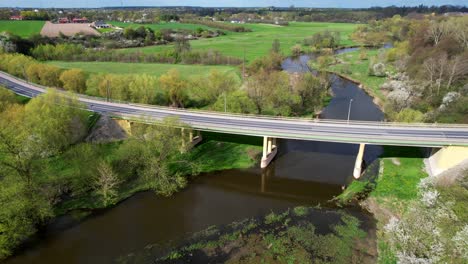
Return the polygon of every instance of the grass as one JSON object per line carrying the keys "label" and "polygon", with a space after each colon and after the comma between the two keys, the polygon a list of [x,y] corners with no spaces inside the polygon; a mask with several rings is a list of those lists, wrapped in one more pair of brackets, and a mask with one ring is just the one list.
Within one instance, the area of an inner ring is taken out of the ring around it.
{"label": "grass", "polygon": [[[368,59],[362,60],[359,58],[360,52],[359,50],[337,55],[336,58],[342,63],[333,64],[328,66],[325,70],[339,74],[358,82],[362,84],[367,91],[368,91],[370,95],[378,98],[384,102],[385,100],[385,96],[382,92],[380,88],[387,80],[387,77],[368,76],[368,70],[371,57],[378,55],[379,50],[373,49],[366,50]],[[389,65],[386,66],[391,68],[387,69],[391,71],[394,69]],[[318,65],[312,64],[313,68]]]}
{"label": "grass", "polygon": [[20,104],[27,104],[31,99],[31,98],[16,94],[15,93],[15,98],[17,103]]}
{"label": "grass", "polygon": [[115,21],[109,21],[108,23],[115,26],[123,28],[127,28],[128,27],[133,28],[137,28],[141,26],[147,27],[152,29],[156,31],[158,30],[165,29],[171,29],[178,30],[176,29],[187,30],[195,30],[199,28],[206,30],[208,30],[215,31],[219,29],[209,27],[207,26],[197,24],[181,23],[162,22],[157,24],[147,24],[127,23]]}
{"label": "grass", "polygon": [[74,68],[81,69],[89,73],[101,73],[124,74],[147,74],[155,76],[160,76],[166,73],[171,69],[177,69],[183,77],[187,77],[208,75],[213,70],[217,70],[221,72],[231,72],[236,74],[240,79],[239,70],[233,66],[212,66],[192,65],[170,64],[137,63],[102,62],[75,62],[53,61],[49,61],[46,63],[65,69],[69,69]]}
{"label": "grass", "polygon": [[210,139],[209,136],[207,138],[203,138],[204,142],[191,151],[192,160],[198,164],[201,172],[208,172],[238,168],[248,168],[254,166],[258,161],[258,157],[262,150],[263,147],[236,143]]}
{"label": "grass", "polygon": [[[282,52],[290,55],[291,47],[297,44],[301,44],[304,38],[311,36],[316,33],[328,30],[341,32],[342,38],[341,46],[350,46],[356,44],[348,37],[358,25],[346,23],[324,23],[314,22],[310,23],[300,22],[293,22],[286,26],[281,26],[262,24],[245,24],[244,27],[250,28],[253,32],[245,32],[239,33],[226,31],[227,35],[214,38],[195,40],[190,42],[193,49],[202,50],[214,49],[219,51],[226,55],[239,58],[243,58],[245,49],[245,56],[248,61],[252,61],[256,58],[267,55],[272,45],[273,40],[277,39],[280,41]],[[123,49],[122,52],[129,52],[140,51],[146,53],[157,53],[173,49],[173,45],[160,45],[158,46],[153,46],[138,48]]]}
{"label": "grass", "polygon": [[6,31],[19,36],[24,37],[28,37],[35,34],[39,34],[45,22],[46,21],[4,21],[0,20],[0,32],[2,32]]}

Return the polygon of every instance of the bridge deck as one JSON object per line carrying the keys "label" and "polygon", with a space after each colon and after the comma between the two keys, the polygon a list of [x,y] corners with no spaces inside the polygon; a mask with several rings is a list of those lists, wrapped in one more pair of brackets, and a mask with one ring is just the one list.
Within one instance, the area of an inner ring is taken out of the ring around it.
{"label": "bridge deck", "polygon": [[[265,136],[278,138],[308,140],[344,143],[359,143],[383,145],[418,146],[428,147],[459,146],[468,146],[468,125],[458,124],[412,124],[357,121],[329,120],[321,120],[297,118],[281,118],[247,115],[238,115],[204,111],[193,111],[146,105],[133,104],[124,102],[107,102],[100,98],[79,95],[79,100],[91,111],[131,120],[151,123],[156,122],[167,116],[178,116],[184,122],[199,130],[256,136]],[[34,97],[45,92],[45,87],[29,83],[0,71],[0,83],[16,93],[29,97]]]}

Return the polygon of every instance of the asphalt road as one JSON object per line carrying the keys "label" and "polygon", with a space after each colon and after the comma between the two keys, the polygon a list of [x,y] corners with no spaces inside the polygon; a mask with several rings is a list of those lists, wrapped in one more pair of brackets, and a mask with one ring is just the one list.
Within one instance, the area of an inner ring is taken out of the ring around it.
{"label": "asphalt road", "polygon": [[[468,125],[418,124],[402,124],[379,122],[368,122],[337,120],[325,120],[261,117],[261,116],[234,115],[212,112],[192,111],[127,103],[107,102],[100,98],[93,98],[79,95],[79,100],[91,111],[103,114],[137,121],[156,122],[167,116],[178,116],[182,122],[186,123],[195,129],[209,131],[256,136],[269,136],[279,138],[309,140],[344,143],[361,143],[381,145],[419,146],[432,147],[439,147],[452,145],[459,146],[468,146]],[[0,84],[21,95],[29,97],[34,97],[46,92],[43,87],[30,84],[0,71]]]}

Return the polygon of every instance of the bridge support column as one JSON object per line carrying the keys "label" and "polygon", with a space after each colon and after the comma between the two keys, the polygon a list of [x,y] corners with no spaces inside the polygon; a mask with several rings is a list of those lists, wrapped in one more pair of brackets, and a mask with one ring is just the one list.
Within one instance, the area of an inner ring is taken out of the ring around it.
{"label": "bridge support column", "polygon": [[202,141],[202,137],[200,131],[197,131],[195,137],[194,136],[193,131],[190,131],[189,139],[191,143],[190,143],[192,148],[193,147],[200,143]]}
{"label": "bridge support column", "polygon": [[360,178],[362,171],[362,166],[364,153],[365,145],[366,144],[360,144],[359,150],[357,155],[354,169],[353,173],[353,177],[356,179]]}
{"label": "bridge support column", "polygon": [[263,153],[261,163],[261,168],[266,168],[270,163],[276,155],[277,153],[276,138],[266,137],[264,137],[263,144]]}
{"label": "bridge support column", "polygon": [[430,176],[437,176],[448,170],[461,164],[464,162],[468,162],[468,147],[452,146],[447,146],[437,151],[429,158],[425,160],[426,168]]}

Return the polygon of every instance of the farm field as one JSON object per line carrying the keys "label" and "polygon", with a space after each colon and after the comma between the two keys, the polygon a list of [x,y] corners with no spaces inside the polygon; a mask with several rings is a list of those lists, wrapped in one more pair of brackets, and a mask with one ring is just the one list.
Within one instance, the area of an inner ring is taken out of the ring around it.
{"label": "farm field", "polygon": [[161,64],[139,63],[129,63],[107,62],[75,62],[53,61],[49,61],[48,64],[54,65],[65,69],[76,68],[81,69],[89,73],[102,73],[125,74],[147,74],[155,76],[160,76],[166,73],[171,69],[177,69],[183,77],[188,77],[206,75],[208,75],[211,70],[217,70],[221,72],[233,72],[240,78],[238,69],[233,66],[214,66],[192,65],[170,64]]}
{"label": "farm field", "polygon": [[28,37],[35,34],[39,34],[44,25],[45,21],[16,21],[4,20],[0,20],[0,32],[2,32],[6,31],[22,37]]}
{"label": "farm field", "polygon": [[47,21],[41,31],[41,35],[51,37],[58,37],[61,33],[67,36],[72,36],[78,33],[82,33],[86,35],[99,35],[100,33],[93,28],[90,27],[88,23],[79,24],[75,23],[65,24],[55,24]]}
{"label": "farm field", "polygon": [[[316,33],[328,30],[341,32],[342,37],[341,41],[341,45],[346,46],[356,45],[348,36],[354,31],[358,24],[342,23],[322,23],[314,22],[310,23],[302,22],[294,22],[286,26],[280,26],[265,24],[244,24],[243,26],[250,28],[253,32],[248,32],[238,33],[226,31],[226,35],[215,38],[195,40],[190,42],[192,49],[206,50],[211,49],[218,50],[225,55],[233,56],[239,58],[243,58],[245,49],[246,60],[251,61],[256,58],[266,55],[271,48],[271,45],[274,39],[279,39],[283,53],[290,54],[291,47],[297,44],[301,44],[304,38],[311,36]],[[122,49],[122,52],[131,52],[140,51],[146,53],[150,53],[166,51],[172,49],[172,45],[166,45],[162,46],[153,46],[137,48]],[[177,23],[170,23],[172,25]]]}

